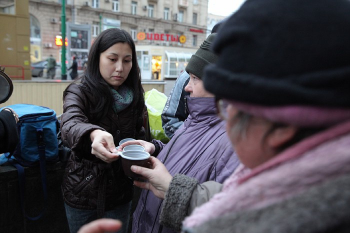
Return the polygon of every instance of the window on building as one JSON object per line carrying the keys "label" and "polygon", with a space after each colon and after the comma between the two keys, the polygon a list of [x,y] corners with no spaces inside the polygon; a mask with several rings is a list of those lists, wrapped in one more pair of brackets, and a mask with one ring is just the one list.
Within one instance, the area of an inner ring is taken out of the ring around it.
{"label": "window on building", "polygon": [[137,39],[137,35],[136,37],[137,32],[136,34],[136,29],[131,29],[130,33],[133,40],[136,41]]}
{"label": "window on building", "polygon": [[[162,45],[167,46],[169,46],[170,42],[171,41],[167,41],[166,38],[163,42],[162,40]],[[170,31],[168,30],[164,30],[164,34],[170,34]]]}
{"label": "window on building", "polygon": [[164,8],[164,20],[169,20],[169,8]]}
{"label": "window on building", "polygon": [[154,5],[150,4],[148,6],[148,17],[149,17],[153,18],[154,10]]}
{"label": "window on building", "polygon": [[92,7],[95,8],[99,8],[99,0],[92,0]]}
{"label": "window on building", "polygon": [[42,59],[41,40],[41,36],[40,23],[38,19],[34,16],[31,13],[30,15],[30,52],[31,62],[33,63],[41,60]]}
{"label": "window on building", "polygon": [[197,13],[193,13],[193,24],[196,25],[197,25]]}
{"label": "window on building", "polygon": [[193,4],[196,5],[198,4],[198,0],[193,0]]}
{"label": "window on building", "polygon": [[180,10],[177,17],[177,21],[179,22],[183,22],[184,18],[183,20],[184,15],[184,11],[182,10]]}
{"label": "window on building", "polygon": [[30,37],[33,38],[39,38],[39,39],[41,38],[40,23],[36,17],[32,15],[30,15]]}
{"label": "window on building", "polygon": [[164,71],[164,77],[169,78],[176,78],[180,72],[182,72],[186,67],[192,55],[191,53],[174,52],[166,51],[165,54],[166,54],[165,58]]}
{"label": "window on building", "polygon": [[137,2],[133,1],[132,0],[131,9],[131,14],[136,15],[137,13]]}
{"label": "window on building", "polygon": [[115,12],[119,12],[119,1],[117,0],[113,0],[112,5],[112,10]]}
{"label": "window on building", "polygon": [[195,46],[197,46],[197,35],[193,35],[192,41],[192,45]]}
{"label": "window on building", "polygon": [[93,24],[92,27],[92,35],[93,37],[97,37],[99,33],[100,29],[100,26],[97,24]]}
{"label": "window on building", "polygon": [[17,1],[13,0],[8,0],[6,1],[2,0],[0,6],[0,13],[3,14],[8,14],[15,15],[15,5]]}

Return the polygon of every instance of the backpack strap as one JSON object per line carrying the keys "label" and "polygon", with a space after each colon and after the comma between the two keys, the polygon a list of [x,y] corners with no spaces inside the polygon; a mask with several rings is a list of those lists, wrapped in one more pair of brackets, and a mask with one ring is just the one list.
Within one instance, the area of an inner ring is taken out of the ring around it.
{"label": "backpack strap", "polygon": [[37,135],[38,147],[40,162],[40,168],[42,185],[43,189],[44,199],[44,206],[42,211],[37,216],[31,217],[26,214],[25,207],[25,174],[24,167],[14,160],[10,160],[11,164],[16,167],[18,174],[19,187],[20,195],[20,202],[22,210],[23,215],[28,219],[31,220],[37,220],[41,218],[46,210],[48,196],[47,191],[46,167],[45,156],[45,146],[43,136],[43,129],[37,129]]}

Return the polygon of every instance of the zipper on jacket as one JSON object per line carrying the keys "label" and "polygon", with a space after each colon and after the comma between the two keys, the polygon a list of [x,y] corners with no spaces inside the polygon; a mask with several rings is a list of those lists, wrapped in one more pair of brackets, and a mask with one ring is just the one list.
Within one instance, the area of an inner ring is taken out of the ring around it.
{"label": "zipper on jacket", "polygon": [[92,175],[93,174],[89,175],[86,177],[85,178],[79,185],[74,188],[73,193],[76,194],[82,190],[86,185],[87,183],[91,181],[91,180],[94,176]]}

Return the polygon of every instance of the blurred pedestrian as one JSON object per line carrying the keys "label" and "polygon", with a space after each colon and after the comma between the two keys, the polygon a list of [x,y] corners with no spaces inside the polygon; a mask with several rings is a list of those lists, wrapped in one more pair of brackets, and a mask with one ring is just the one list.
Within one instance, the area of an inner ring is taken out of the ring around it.
{"label": "blurred pedestrian", "polygon": [[70,74],[72,80],[75,80],[77,78],[78,74],[77,69],[78,71],[78,65],[76,60],[76,56],[74,56],[73,59],[72,64],[68,69],[68,70],[72,70]]}
{"label": "blurred pedestrian", "polygon": [[51,54],[49,58],[47,60],[47,79],[53,79],[55,78],[56,70],[56,66],[57,64],[55,59],[52,54]]}

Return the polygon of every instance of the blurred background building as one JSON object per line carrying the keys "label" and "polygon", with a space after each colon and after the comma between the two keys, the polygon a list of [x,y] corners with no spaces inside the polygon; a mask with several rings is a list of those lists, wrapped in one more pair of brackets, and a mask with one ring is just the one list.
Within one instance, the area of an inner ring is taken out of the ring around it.
{"label": "blurred background building", "polygon": [[[136,44],[138,60],[143,80],[160,80],[176,78],[185,67],[192,54],[197,50],[202,41],[206,38],[207,32],[208,0],[66,0],[66,11],[67,65],[71,65],[72,57],[76,55],[79,69],[83,69],[91,45],[100,32],[109,28],[121,28],[130,33]],[[30,46],[31,62],[44,61],[51,53],[60,63],[61,55],[61,0],[29,0],[30,34]]]}
{"label": "blurred background building", "polygon": [[227,16],[218,15],[210,13],[208,13],[207,20],[207,35],[208,37],[211,32],[211,31],[215,25],[225,19]]}

